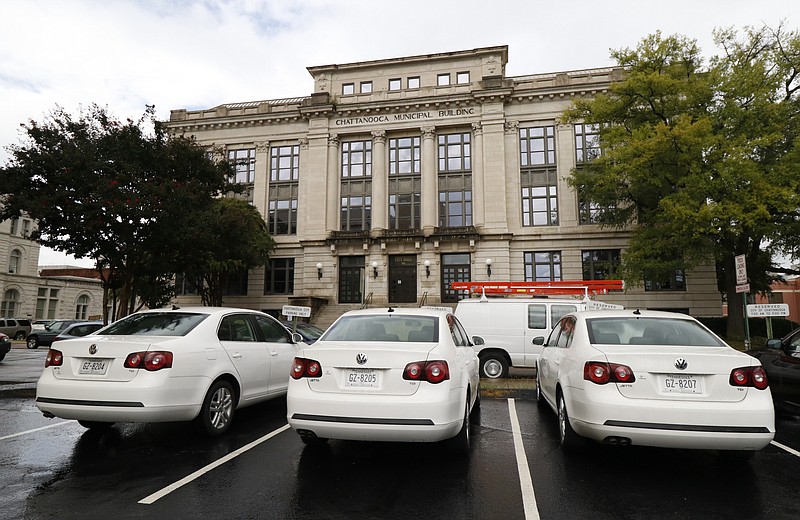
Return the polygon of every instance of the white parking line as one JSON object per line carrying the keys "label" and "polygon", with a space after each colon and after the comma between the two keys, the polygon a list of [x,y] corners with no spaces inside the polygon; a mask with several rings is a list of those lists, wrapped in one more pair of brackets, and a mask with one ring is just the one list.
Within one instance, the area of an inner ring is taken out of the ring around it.
{"label": "white parking line", "polygon": [[788,452],[789,453],[794,455],[800,457],[800,452],[782,444],[775,441],[771,441],[771,444],[775,446]]}
{"label": "white parking line", "polygon": [[526,520],[537,520],[540,518],[529,468],[522,439],[521,431],[516,411],[515,402],[514,398],[509,398],[508,402],[517,463],[521,487],[525,516]]}
{"label": "white parking line", "polygon": [[289,425],[287,424],[282,427],[236,450],[208,465],[198,470],[178,481],[158,491],[139,501],[140,504],[151,504],[186,484],[191,482],[208,472],[242,454],[288,429]]}
{"label": "white parking line", "polygon": [[25,431],[5,436],[0,437],[0,441],[20,436],[51,428],[73,423],[76,421],[64,421]]}

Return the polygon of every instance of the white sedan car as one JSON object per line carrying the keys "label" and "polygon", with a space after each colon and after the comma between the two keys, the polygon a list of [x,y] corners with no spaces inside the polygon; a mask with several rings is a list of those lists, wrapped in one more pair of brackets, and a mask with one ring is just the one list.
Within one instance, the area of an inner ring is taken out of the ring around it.
{"label": "white sedan car", "polygon": [[608,444],[635,445],[674,448],[726,450],[724,454],[744,458],[769,444],[775,433],[774,410],[765,372],[757,360],[730,347],[695,319],[682,314],[652,311],[625,310],[579,312],[566,315],[550,333],[537,366],[537,399],[542,408],[548,405],[557,412],[562,448],[576,447],[585,438]]}
{"label": "white sedan car", "polygon": [[48,353],[44,370],[37,384],[36,405],[46,416],[77,420],[87,428],[107,427],[116,422],[144,422],[195,421],[201,431],[212,436],[225,432],[231,424],[235,409],[285,395],[289,372],[301,338],[288,332],[278,321],[263,313],[245,309],[194,307],[153,310],[132,314],[88,336],[56,342]]}
{"label": "white sedan car", "polygon": [[478,359],[468,336],[455,316],[447,311],[424,308],[383,308],[348,312],[341,316],[313,345],[302,350],[294,361],[287,397],[287,416],[289,424],[308,445],[330,439],[413,442],[435,442],[448,439],[455,449],[465,452],[470,448],[470,417],[475,418],[479,405]]}

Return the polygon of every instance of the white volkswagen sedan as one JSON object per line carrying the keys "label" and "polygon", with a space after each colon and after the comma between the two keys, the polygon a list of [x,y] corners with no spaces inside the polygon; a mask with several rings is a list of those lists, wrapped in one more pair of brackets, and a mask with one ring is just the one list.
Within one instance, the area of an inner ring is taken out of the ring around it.
{"label": "white volkswagen sedan", "polygon": [[235,409],[285,395],[291,366],[301,340],[299,335],[292,335],[276,320],[266,314],[250,310],[226,308],[193,307],[153,310],[132,314],[88,336],[58,342],[48,352],[44,370],[37,384],[36,405],[46,416],[74,419],[87,428],[105,428],[116,422],[158,422],[194,420],[202,432],[212,436],[220,435],[229,428]]}
{"label": "white volkswagen sedan", "polygon": [[566,448],[575,447],[585,438],[608,444],[652,446],[656,447],[724,450],[726,455],[745,458],[769,444],[775,433],[774,410],[766,375],[758,360],[730,347],[695,319],[682,314],[652,311],[625,310],[578,312],[564,316],[547,338],[537,368],[537,400],[543,408],[549,405],[557,414],[561,445]]}
{"label": "white volkswagen sedan", "polygon": [[287,415],[289,424],[308,445],[329,439],[413,442],[435,442],[449,439],[453,448],[465,452],[470,448],[470,417],[475,418],[479,405],[478,359],[471,341],[455,316],[448,311],[425,308],[383,308],[348,312],[343,315],[311,346],[299,352],[292,368],[287,397]]}

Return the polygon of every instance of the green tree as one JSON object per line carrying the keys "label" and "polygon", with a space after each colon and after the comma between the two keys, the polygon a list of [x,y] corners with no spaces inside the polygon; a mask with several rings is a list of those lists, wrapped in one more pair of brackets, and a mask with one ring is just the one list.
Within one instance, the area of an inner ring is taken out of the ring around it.
{"label": "green tree", "polygon": [[218,198],[204,212],[196,214],[197,222],[185,236],[186,244],[185,251],[192,251],[192,244],[206,244],[201,248],[194,248],[194,254],[188,253],[183,257],[183,272],[187,280],[196,287],[205,305],[216,306],[223,305],[224,288],[232,278],[253,268],[265,265],[275,244],[268,231],[265,221],[256,208],[244,201],[232,198]]}
{"label": "green tree", "polygon": [[635,50],[625,49],[611,53],[625,72],[622,80],[611,84],[609,91],[590,100],[580,100],[563,114],[566,121],[600,123],[601,156],[573,172],[569,182],[602,208],[601,224],[631,231],[630,245],[623,255],[622,274],[632,286],[647,278],[666,278],[679,269],[687,270],[702,264],[717,266],[720,290],[728,296],[728,338],[743,337],[742,300],[735,290],[734,256],[746,254],[751,291],[767,291],[773,274],[788,271],[771,263],[782,252],[797,258],[800,215],[800,149],[800,123],[797,88],[800,83],[800,38],[797,33],[765,28],[745,30],[743,37],[733,30],[717,31],[714,38],[725,52],[704,66],[697,43],[680,36],[663,37],[659,32],[642,40]]}
{"label": "green tree", "polygon": [[[31,238],[41,244],[75,256],[93,259],[103,276],[107,288],[113,291],[119,302],[118,316],[132,311],[138,286],[146,294],[145,284],[174,273],[184,251],[183,232],[197,223],[194,214],[211,206],[215,196],[226,190],[231,167],[226,161],[209,161],[206,150],[190,139],[171,136],[155,117],[154,108],[149,106],[138,121],[120,121],[109,115],[106,108],[94,105],[75,117],[58,107],[41,123],[32,120],[22,126],[26,137],[21,144],[7,147],[12,157],[0,171],[1,218],[7,219],[25,213],[37,221],[37,228]],[[152,293],[149,301],[160,301]]]}

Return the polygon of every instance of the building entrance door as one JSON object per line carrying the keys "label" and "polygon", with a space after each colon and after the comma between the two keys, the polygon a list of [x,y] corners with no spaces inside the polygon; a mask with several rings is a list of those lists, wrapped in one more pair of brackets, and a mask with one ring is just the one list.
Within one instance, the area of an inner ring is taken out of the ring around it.
{"label": "building entrance door", "polygon": [[442,254],[441,259],[442,264],[441,271],[441,278],[442,282],[441,289],[441,301],[449,303],[456,302],[466,296],[458,291],[454,291],[450,287],[451,282],[470,281],[471,276],[470,261],[470,253],[460,254]]}
{"label": "building entrance door", "polygon": [[362,303],[363,299],[365,266],[365,256],[344,256],[339,258],[339,303]]}
{"label": "building entrance door", "polygon": [[417,288],[416,277],[417,279],[416,255],[393,255],[389,257],[389,303],[415,303],[417,300]]}

